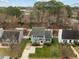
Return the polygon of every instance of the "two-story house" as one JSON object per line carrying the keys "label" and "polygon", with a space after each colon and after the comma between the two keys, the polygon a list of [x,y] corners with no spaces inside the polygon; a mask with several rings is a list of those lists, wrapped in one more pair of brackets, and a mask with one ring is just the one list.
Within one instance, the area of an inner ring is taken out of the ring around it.
{"label": "two-story house", "polygon": [[37,44],[43,45],[45,43],[51,43],[52,39],[52,37],[51,30],[46,30],[45,27],[33,27],[32,30],[32,34],[31,38],[32,44],[36,43]]}

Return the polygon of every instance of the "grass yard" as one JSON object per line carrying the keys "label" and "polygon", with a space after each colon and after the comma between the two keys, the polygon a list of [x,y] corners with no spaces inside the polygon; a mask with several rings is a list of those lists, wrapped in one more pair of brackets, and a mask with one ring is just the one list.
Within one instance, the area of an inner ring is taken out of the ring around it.
{"label": "grass yard", "polygon": [[59,47],[59,46],[56,40],[58,39],[53,39],[53,42],[51,46],[46,46],[46,45],[42,48],[36,48],[36,53],[34,54],[30,54],[30,56],[28,57],[33,58],[49,58],[56,57],[60,57],[61,55],[58,49]]}
{"label": "grass yard", "polygon": [[36,50],[35,54],[30,54],[29,57],[32,58],[61,58],[62,56],[75,57],[75,56],[72,50],[69,45],[62,45],[58,43],[57,39],[54,38],[51,46],[45,46],[42,48],[36,48]]}
{"label": "grass yard", "polygon": [[16,57],[18,52],[12,51],[8,48],[0,48],[0,56],[9,56]]}
{"label": "grass yard", "polygon": [[61,51],[60,51],[62,54],[62,56],[74,57],[75,57],[75,55],[69,45],[60,45]]}
{"label": "grass yard", "polygon": [[9,48],[0,48],[0,56],[6,56],[17,57],[21,57],[23,51],[27,43],[31,41],[29,40],[25,40],[27,39],[23,40],[22,41],[19,46],[19,50],[17,51],[18,50],[14,51]]}

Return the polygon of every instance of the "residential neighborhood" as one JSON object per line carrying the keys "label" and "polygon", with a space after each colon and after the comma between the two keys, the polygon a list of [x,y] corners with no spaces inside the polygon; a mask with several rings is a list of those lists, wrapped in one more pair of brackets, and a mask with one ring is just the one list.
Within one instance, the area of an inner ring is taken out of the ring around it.
{"label": "residential neighborhood", "polygon": [[79,1],[75,0],[0,0],[0,59],[79,59]]}

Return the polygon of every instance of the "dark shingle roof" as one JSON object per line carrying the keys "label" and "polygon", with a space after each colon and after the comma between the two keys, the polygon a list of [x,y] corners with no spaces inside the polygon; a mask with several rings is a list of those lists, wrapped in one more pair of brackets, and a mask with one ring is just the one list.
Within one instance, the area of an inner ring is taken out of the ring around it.
{"label": "dark shingle roof", "polygon": [[79,31],[77,30],[63,30],[62,34],[62,38],[65,39],[79,39]]}
{"label": "dark shingle roof", "polygon": [[51,31],[45,31],[45,38],[51,38]]}
{"label": "dark shingle roof", "polygon": [[19,33],[19,31],[4,31],[1,39],[5,39],[3,40],[9,39],[10,41],[14,40],[18,40],[19,36],[20,31]]}
{"label": "dark shingle roof", "polygon": [[45,38],[51,38],[51,31],[45,30],[45,28],[43,27],[33,27],[32,30],[32,35],[35,37],[41,37],[45,36]]}
{"label": "dark shingle roof", "polygon": [[35,36],[41,37],[45,35],[45,28],[43,27],[33,27],[32,30],[32,35]]}

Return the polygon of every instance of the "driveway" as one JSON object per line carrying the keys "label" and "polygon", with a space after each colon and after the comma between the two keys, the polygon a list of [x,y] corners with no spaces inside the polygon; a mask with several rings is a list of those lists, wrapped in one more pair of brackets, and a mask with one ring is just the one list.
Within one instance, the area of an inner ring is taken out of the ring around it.
{"label": "driveway", "polygon": [[31,44],[27,44],[26,46],[20,59],[29,59],[29,55],[30,53],[34,54],[35,52],[35,47],[30,45]]}

